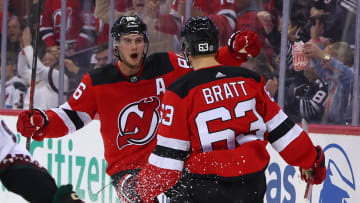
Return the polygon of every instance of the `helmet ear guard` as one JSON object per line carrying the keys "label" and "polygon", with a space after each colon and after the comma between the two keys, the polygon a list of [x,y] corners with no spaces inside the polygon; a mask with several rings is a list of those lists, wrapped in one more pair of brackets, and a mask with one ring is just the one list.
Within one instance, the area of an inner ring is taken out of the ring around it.
{"label": "helmet ear guard", "polygon": [[215,24],[211,20],[211,19],[205,16],[195,17],[189,19],[185,24],[180,33],[182,41],[182,46],[183,52],[186,48],[188,54],[194,56],[194,55],[209,54],[216,53],[219,47],[218,34],[218,30]]}

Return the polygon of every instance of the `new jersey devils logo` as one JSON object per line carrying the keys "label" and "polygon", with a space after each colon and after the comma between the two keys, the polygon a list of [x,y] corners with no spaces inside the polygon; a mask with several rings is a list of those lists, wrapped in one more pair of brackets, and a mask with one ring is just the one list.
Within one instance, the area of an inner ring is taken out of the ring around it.
{"label": "new jersey devils logo", "polygon": [[148,97],[150,98],[145,98],[137,102],[130,104],[123,109],[120,113],[118,119],[118,123],[119,133],[117,137],[117,143],[119,150],[128,145],[144,145],[152,140],[156,132],[160,118],[159,114],[157,110],[160,104],[160,100],[156,97]]}
{"label": "new jersey devils logo", "polygon": [[[58,10],[54,11],[53,16],[54,28],[57,28],[56,31],[60,32],[61,22],[61,9],[56,9]],[[72,24],[72,13],[73,11],[71,7],[67,7],[66,10],[66,26],[65,28],[66,32],[71,28]]]}

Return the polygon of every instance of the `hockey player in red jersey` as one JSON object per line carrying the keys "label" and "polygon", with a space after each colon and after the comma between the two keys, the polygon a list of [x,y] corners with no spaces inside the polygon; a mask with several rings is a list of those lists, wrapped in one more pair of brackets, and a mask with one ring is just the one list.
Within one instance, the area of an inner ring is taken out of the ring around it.
{"label": "hockey player in red jersey", "polygon": [[21,196],[26,200],[32,203],[83,203],[72,189],[72,185],[65,185],[58,188],[54,180],[45,168],[41,167],[38,163],[23,146],[17,144],[15,135],[7,126],[4,120],[0,116],[0,178],[1,182],[8,190]]}
{"label": "hockey player in red jersey", "polygon": [[[156,142],[155,135],[160,118],[159,109],[163,95],[168,85],[181,76],[192,71],[188,66],[184,58],[172,52],[158,53],[147,56],[146,54],[149,43],[146,26],[139,16],[121,16],[113,25],[111,33],[114,43],[114,54],[118,59],[115,64],[108,64],[101,68],[93,70],[85,75],[78,87],[68,101],[57,108],[50,109],[45,112],[38,110],[33,111],[33,123],[30,122],[29,110],[22,112],[19,116],[17,126],[18,131],[25,137],[31,137],[38,141],[47,138],[60,137],[78,130],[90,122],[98,112],[101,125],[101,133],[103,140],[105,152],[105,158],[108,163],[106,171],[112,177],[113,185],[117,188],[120,179],[127,174],[137,174],[147,162],[147,158],[155,146]],[[239,53],[240,59],[233,58],[239,50],[245,48],[254,54],[251,45],[242,47],[232,46],[237,49],[232,52],[226,47],[220,50],[222,58],[217,59],[222,63],[235,60],[244,61],[241,57],[243,53]],[[235,37],[234,44],[245,36]],[[166,114],[162,117],[171,116]]]}
{"label": "hockey player in red jersey", "polygon": [[[160,111],[162,115],[157,133],[157,145],[149,157],[148,161],[139,174],[138,181],[136,176],[126,175],[120,182],[121,199],[127,202],[152,202],[153,197],[174,186],[181,176],[181,183],[177,190],[177,194],[170,199],[171,202],[204,202],[208,203],[217,202],[263,202],[263,198],[266,191],[266,180],[264,172],[269,162],[270,157],[265,147],[269,142],[288,164],[301,167],[302,176],[305,180],[318,185],[325,179],[326,171],[324,163],[324,154],[320,146],[315,147],[306,132],[296,124],[292,122],[265,90],[263,77],[247,69],[226,66],[222,65],[215,60],[218,36],[218,32],[216,27],[208,17],[195,17],[187,21],[181,33],[184,52],[194,71],[183,76],[169,86],[164,96]],[[214,46],[214,50],[203,48]],[[311,176],[304,176],[307,172]]]}

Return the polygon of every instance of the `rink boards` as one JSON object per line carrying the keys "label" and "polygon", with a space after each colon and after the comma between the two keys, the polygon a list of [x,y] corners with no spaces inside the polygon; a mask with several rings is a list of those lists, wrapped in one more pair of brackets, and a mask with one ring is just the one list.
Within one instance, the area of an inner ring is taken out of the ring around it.
{"label": "rink boards", "polygon": [[[103,157],[103,144],[100,134],[100,124],[98,120],[94,120],[89,125],[75,133],[59,139],[47,139],[41,142],[33,142],[31,148],[31,152],[41,165],[46,167],[55,179],[59,185],[64,184],[72,183],[77,194],[88,203],[93,202],[106,203],[119,202],[116,198],[116,193],[110,184],[110,178],[105,174],[106,162]],[[309,125],[310,135],[315,145],[321,145],[325,152],[326,160],[326,165],[328,169],[327,177],[323,184],[314,186],[311,202],[344,202],[351,203],[360,202],[360,157],[360,127],[354,127],[322,126],[316,125]],[[264,198],[265,202],[297,202],[304,202],[305,183],[300,178],[300,174],[298,168],[287,165],[269,144],[268,149],[271,156],[271,160],[266,171],[268,188]],[[27,202],[20,197],[9,192],[1,185],[0,194],[0,203],[18,203]],[[10,115],[14,113],[0,111],[0,113],[10,128],[16,133],[16,115]],[[26,140],[18,135],[20,140],[20,144],[25,146]],[[165,197],[159,196],[160,202],[166,202]]]}

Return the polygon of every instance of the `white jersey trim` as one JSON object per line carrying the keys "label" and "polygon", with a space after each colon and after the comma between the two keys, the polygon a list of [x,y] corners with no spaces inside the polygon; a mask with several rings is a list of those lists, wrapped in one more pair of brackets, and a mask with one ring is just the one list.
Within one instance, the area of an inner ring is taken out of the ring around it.
{"label": "white jersey trim", "polygon": [[190,147],[190,141],[187,141],[176,139],[164,137],[158,134],[157,137],[157,145],[163,146],[166,147],[173,149],[185,151],[189,151]]}
{"label": "white jersey trim", "polygon": [[49,33],[42,36],[43,41],[44,40],[49,37],[55,35],[53,33]]}
{"label": "white jersey trim", "polygon": [[270,120],[266,122],[267,129],[269,133],[273,131],[275,129],[289,117],[280,109],[278,113]]}
{"label": "white jersey trim", "polygon": [[261,140],[255,135],[247,135],[241,134],[237,136],[236,135],[236,140],[239,145],[241,145],[245,143],[257,140]]}
{"label": "white jersey trim", "polygon": [[[85,112],[75,111],[84,124],[84,126],[91,122],[92,120],[91,116],[87,113]],[[59,108],[64,109],[70,110],[74,111],[73,110],[69,104],[70,103],[66,102],[65,103],[59,106]]]}
{"label": "white jersey trim", "polygon": [[303,131],[303,129],[296,124],[295,124],[293,128],[292,128],[283,136],[273,143],[272,142],[272,146],[277,152],[281,152],[284,149],[294,140],[298,137],[300,136],[300,135]]}
{"label": "white jersey trim", "polygon": [[75,126],[71,120],[67,115],[62,109],[67,109],[71,110],[71,109],[67,102],[63,104],[59,107],[57,108],[52,108],[51,110],[57,114],[63,121],[67,127],[68,129],[68,133],[71,133],[76,131],[76,127]]}
{"label": "white jersey trim", "polygon": [[157,167],[165,169],[173,170],[182,171],[184,167],[184,161],[177,160],[163,157],[161,157],[152,153],[151,155],[150,153],[149,160],[148,158],[149,163]]}
{"label": "white jersey trim", "polygon": [[83,122],[84,124],[84,126],[88,124],[88,123],[92,121],[92,120],[89,114],[88,114],[84,112],[82,112],[76,111],[77,114]]}

